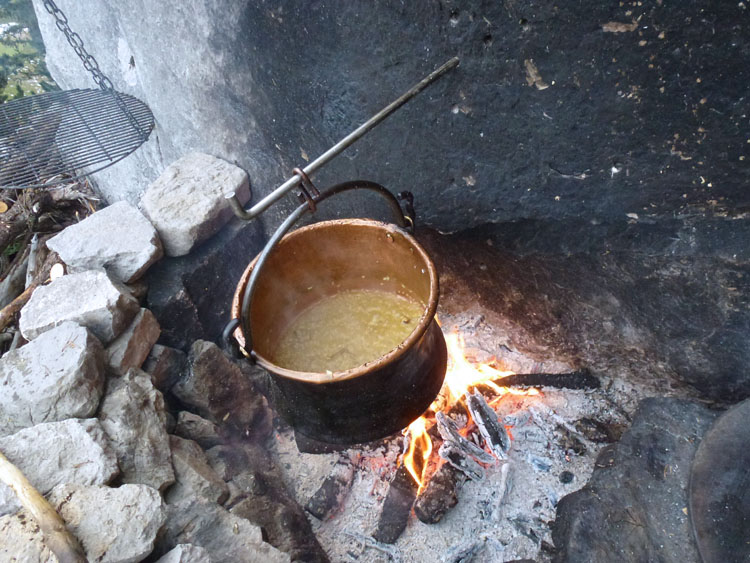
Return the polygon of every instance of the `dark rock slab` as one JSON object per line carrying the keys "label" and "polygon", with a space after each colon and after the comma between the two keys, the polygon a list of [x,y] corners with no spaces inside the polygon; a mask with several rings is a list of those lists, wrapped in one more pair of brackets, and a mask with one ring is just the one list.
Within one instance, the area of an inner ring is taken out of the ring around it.
{"label": "dark rock slab", "polygon": [[205,243],[192,250],[189,255],[176,258],[165,258],[148,271],[149,292],[147,298],[147,305],[157,317],[162,330],[159,343],[187,351],[196,339],[219,341],[224,327],[229,320],[229,314],[232,298],[242,273],[252,259],[263,248],[262,219],[247,225],[234,217],[231,222]]}
{"label": "dark rock slab", "polygon": [[219,435],[220,431],[217,425],[210,421],[187,411],[180,411],[177,416],[176,425],[173,433],[180,437],[197,442],[201,448],[206,449],[213,447],[221,443],[221,439]]}
{"label": "dark rock slab", "polygon": [[201,416],[217,424],[225,425],[246,437],[262,438],[270,433],[272,416],[265,397],[258,392],[236,364],[226,356],[224,352],[213,343],[201,340],[194,342],[189,355],[189,370],[170,390],[182,402],[198,412]]}
{"label": "dark rock slab", "polygon": [[720,416],[701,441],[692,464],[690,480],[690,503],[689,512],[698,548],[704,563],[722,563],[728,561],[750,561],[750,543],[747,538],[750,528],[750,449],[750,428],[747,423],[750,418],[750,400],[746,400]]}
{"label": "dark rock slab", "polygon": [[186,354],[180,350],[166,346],[155,344],[143,364],[142,369],[151,375],[154,386],[160,391],[165,392],[184,375],[188,367],[187,358]]}
{"label": "dark rock slab", "polygon": [[209,553],[211,562],[224,563],[249,562],[288,563],[290,557],[263,541],[261,529],[246,520],[231,514],[222,507],[199,497],[189,497],[176,504],[167,506],[167,520],[157,541],[156,550],[157,554],[166,553],[178,545],[188,543],[205,548]]}
{"label": "dark rock slab", "polygon": [[224,474],[234,475],[229,482],[231,488],[233,484],[237,487],[229,513],[246,519],[262,528],[269,543],[279,549],[290,554],[292,560],[316,563],[327,563],[329,559],[318,542],[303,509],[289,494],[272,459],[264,449],[253,446],[245,446],[244,456],[223,452],[220,446],[209,451],[209,459],[218,459]]}
{"label": "dark rock slab", "polygon": [[171,435],[169,440],[172,462],[174,469],[175,483],[166,491],[165,500],[170,504],[175,504],[194,496],[221,504],[229,497],[229,491],[227,485],[216,473],[210,465],[201,447],[194,441]]}
{"label": "dark rock slab", "polygon": [[558,550],[556,561],[582,563],[649,561],[687,563],[700,561],[688,519],[688,482],[691,462],[701,439],[718,414],[701,404],[687,400],[666,398],[651,398],[643,401],[637,409],[631,428],[625,432],[620,442],[606,447],[599,455],[593,475],[585,487],[563,498],[558,505],[557,517],[552,529],[554,542]]}

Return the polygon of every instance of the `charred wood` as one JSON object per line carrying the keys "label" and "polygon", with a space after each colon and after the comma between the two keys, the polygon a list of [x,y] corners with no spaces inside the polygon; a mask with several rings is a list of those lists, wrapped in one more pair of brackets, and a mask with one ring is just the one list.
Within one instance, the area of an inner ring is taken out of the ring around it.
{"label": "charred wood", "polygon": [[552,387],[562,389],[585,390],[600,388],[601,384],[598,378],[592,375],[586,368],[575,372],[554,374],[546,373],[518,374],[511,375],[500,379],[494,380],[495,384],[505,387],[521,388],[540,387]]}
{"label": "charred wood", "polygon": [[334,466],[332,471],[319,488],[308,501],[305,508],[312,515],[321,520],[339,507],[350,490],[355,471],[354,465],[346,458],[340,458]]}
{"label": "charred wood", "polygon": [[49,280],[50,271],[54,265],[60,263],[59,257],[55,252],[50,252],[45,261],[36,274],[34,279],[30,285],[17,297],[11,302],[0,310],[0,331],[6,328],[11,322],[13,322],[20,311],[30,298],[34,290],[41,285],[45,284]]}
{"label": "charred wood", "polygon": [[511,444],[508,434],[503,424],[499,421],[496,413],[479,392],[475,392],[466,394],[466,399],[467,407],[475,423],[480,434],[484,440],[486,445],[497,458],[501,460],[506,458],[506,455],[510,448]]}
{"label": "charred wood", "polygon": [[458,503],[458,489],[466,478],[464,474],[449,463],[444,463],[433,475],[426,486],[418,495],[414,507],[415,514],[423,523],[432,524],[439,522],[446,513]]}
{"label": "charred wood", "polygon": [[475,481],[479,481],[483,480],[485,476],[485,472],[483,467],[469,455],[464,451],[455,447],[454,443],[446,441],[441,446],[439,450],[439,456],[451,465],[471,479]]}
{"label": "charred wood", "polygon": [[449,444],[452,450],[462,452],[466,456],[471,456],[484,463],[492,463],[495,459],[480,447],[469,440],[460,434],[458,426],[453,420],[442,412],[437,412],[436,417],[438,430],[444,441],[444,445]]}
{"label": "charred wood", "polygon": [[402,464],[397,470],[388,490],[377,525],[376,529],[372,536],[376,541],[392,545],[398,539],[405,529],[413,504],[416,498],[418,487],[411,475]]}
{"label": "charred wood", "polygon": [[496,495],[493,506],[491,517],[494,521],[499,522],[501,519],[501,514],[505,499],[512,485],[511,478],[511,474],[512,466],[510,461],[505,461],[500,468],[500,481],[495,491]]}

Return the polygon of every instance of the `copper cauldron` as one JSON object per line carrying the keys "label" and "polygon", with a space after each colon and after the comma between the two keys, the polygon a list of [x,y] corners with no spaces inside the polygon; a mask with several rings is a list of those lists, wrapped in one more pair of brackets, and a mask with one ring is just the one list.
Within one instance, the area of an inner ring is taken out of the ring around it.
{"label": "copper cauldron", "polygon": [[[231,307],[232,321],[227,328],[243,351],[269,373],[274,384],[274,406],[296,431],[316,440],[337,444],[352,444],[379,439],[401,430],[424,412],[439,392],[445,373],[447,358],[445,341],[435,318],[438,299],[438,277],[433,263],[425,251],[403,227],[368,219],[349,219],[320,222],[283,234],[307,210],[304,204],[287,219],[263,252],[250,263],[239,282]],[[281,334],[302,311],[316,302],[337,292],[363,289],[378,289],[415,297],[426,306],[415,329],[398,347],[373,361],[349,370],[325,374],[290,370],[274,364],[270,359]],[[376,184],[361,181],[337,185],[316,198],[317,202],[342,191],[364,188],[381,193],[397,212],[398,222],[407,225],[398,203],[389,192]]]}

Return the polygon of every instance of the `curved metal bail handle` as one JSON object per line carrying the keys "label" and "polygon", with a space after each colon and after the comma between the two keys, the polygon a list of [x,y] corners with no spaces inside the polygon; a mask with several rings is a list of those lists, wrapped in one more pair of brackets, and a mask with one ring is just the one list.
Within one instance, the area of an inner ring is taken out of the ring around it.
{"label": "curved metal bail handle", "polygon": [[[256,288],[260,272],[267,261],[272,251],[283,237],[300,218],[307,213],[312,213],[313,209],[306,200],[302,205],[295,209],[277,229],[269,240],[259,256],[251,273],[240,302],[240,320],[232,319],[226,327],[223,335],[225,342],[229,342],[229,335],[233,333],[238,325],[242,328],[245,340],[244,350],[241,350],[246,357],[253,358],[253,343],[249,317],[249,307]],[[317,204],[337,194],[357,189],[363,189],[371,191],[380,195],[385,199],[394,215],[398,226],[409,231],[413,229],[414,220],[412,216],[404,214],[398,201],[392,193],[379,184],[367,181],[350,181],[333,186],[314,197],[314,203]]]}

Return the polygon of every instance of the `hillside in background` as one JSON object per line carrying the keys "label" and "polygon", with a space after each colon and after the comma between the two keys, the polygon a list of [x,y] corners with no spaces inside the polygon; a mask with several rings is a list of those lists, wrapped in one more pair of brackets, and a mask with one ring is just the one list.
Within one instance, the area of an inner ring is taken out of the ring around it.
{"label": "hillside in background", "polygon": [[44,61],[44,48],[31,0],[0,0],[0,103],[20,97],[58,89],[49,74]]}

